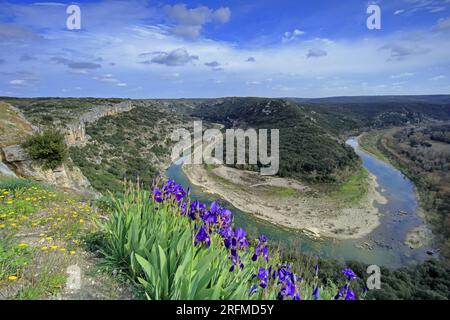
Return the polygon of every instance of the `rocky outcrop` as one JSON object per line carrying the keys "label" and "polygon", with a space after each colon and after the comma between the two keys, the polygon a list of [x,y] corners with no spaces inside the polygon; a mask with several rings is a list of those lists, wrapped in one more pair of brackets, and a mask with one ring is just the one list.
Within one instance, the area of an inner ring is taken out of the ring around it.
{"label": "rocky outcrop", "polygon": [[103,117],[110,116],[122,113],[131,111],[134,107],[130,101],[126,101],[114,105],[100,106],[95,107],[82,115],[77,123],[66,125],[65,133],[65,137],[66,143],[70,146],[81,146],[85,144],[90,138],[86,135],[86,124],[92,123],[98,120]]}
{"label": "rocky outcrop", "polygon": [[[79,168],[74,166],[72,167],[66,164],[60,166],[52,170],[43,170],[39,164],[32,160],[21,146],[17,145],[12,145],[2,149],[4,156],[4,161],[10,166],[14,168],[15,173],[19,176],[29,178],[41,182],[67,189],[71,189],[80,193],[97,197],[98,193],[92,189],[90,184],[86,177],[82,173]],[[4,163],[3,165],[7,167]]]}
{"label": "rocky outcrop", "polygon": [[79,124],[75,124],[67,125],[65,131],[65,140],[67,145],[71,146],[78,145],[82,145],[88,140],[86,136],[85,124],[83,123],[77,123]]}
{"label": "rocky outcrop", "polygon": [[6,176],[8,177],[12,177],[16,178],[17,177],[15,173],[5,164],[2,162],[0,162],[0,175]]}
{"label": "rocky outcrop", "polygon": [[4,156],[6,162],[11,163],[24,161],[28,159],[28,157],[27,153],[23,150],[21,146],[17,145],[14,145],[6,147],[2,148]]}
{"label": "rocky outcrop", "polygon": [[[88,180],[78,167],[65,164],[53,170],[43,170],[39,164],[31,159],[26,152],[20,145],[11,143],[20,143],[23,139],[14,142],[10,139],[5,141],[0,147],[0,174],[13,177],[24,177],[52,185],[62,188],[73,190],[79,193],[91,196],[97,196],[100,194],[92,188]],[[121,103],[112,105],[98,106],[94,107],[80,117],[77,123],[66,125],[65,132],[65,141],[68,146],[74,146],[86,144],[89,138],[86,134],[86,124],[95,122],[103,117],[131,111],[134,107],[129,100]],[[10,118],[7,123],[0,124],[7,132],[14,136],[26,137],[39,129],[31,125],[20,112],[20,111],[9,105],[4,104],[3,107],[9,110]],[[21,125],[7,126],[10,122],[15,124],[20,123]],[[12,131],[14,129],[21,129],[18,132]]]}

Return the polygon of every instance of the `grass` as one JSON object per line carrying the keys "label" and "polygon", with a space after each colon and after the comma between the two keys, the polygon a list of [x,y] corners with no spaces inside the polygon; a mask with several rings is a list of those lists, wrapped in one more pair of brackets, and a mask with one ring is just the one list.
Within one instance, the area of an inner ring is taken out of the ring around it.
{"label": "grass", "polygon": [[343,202],[352,204],[357,203],[367,194],[368,190],[368,180],[369,176],[368,171],[362,167],[348,178],[339,188],[332,196]]}
{"label": "grass", "polygon": [[289,197],[296,195],[298,191],[294,188],[287,187],[267,186],[261,186],[258,188],[262,188],[265,194],[269,196],[280,198]]}
{"label": "grass", "polygon": [[51,259],[46,259],[42,265],[36,266],[30,269],[35,273],[29,272],[34,276],[27,280],[29,280],[27,284],[22,286],[14,297],[14,299],[23,300],[34,300],[41,299],[44,297],[50,297],[59,292],[64,286],[66,282],[66,274],[64,273],[65,267],[69,265],[69,261],[68,261],[57,254]]}
{"label": "grass", "polygon": [[9,190],[14,190],[24,188],[28,188],[40,186],[42,189],[43,185],[29,179],[20,179],[0,176],[0,189]]}
{"label": "grass", "polygon": [[8,179],[0,180],[0,298],[33,299],[46,298],[54,294],[63,287],[66,267],[75,260],[82,245],[80,238],[84,235],[92,233],[95,227],[92,221],[96,214],[88,203],[81,202],[79,198],[61,193],[43,185],[22,179]]}
{"label": "grass", "polygon": [[373,131],[369,133],[371,134],[364,134],[360,137],[359,142],[360,147],[366,151],[373,155],[380,160],[385,162],[387,163],[391,163],[391,161],[387,158],[385,154],[384,154],[378,149],[377,144],[379,143],[380,135],[377,131]]}

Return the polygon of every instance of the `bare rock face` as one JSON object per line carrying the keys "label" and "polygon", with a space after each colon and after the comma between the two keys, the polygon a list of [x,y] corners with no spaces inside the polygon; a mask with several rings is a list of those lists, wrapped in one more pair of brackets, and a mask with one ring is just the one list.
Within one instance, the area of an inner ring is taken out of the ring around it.
{"label": "bare rock face", "polygon": [[77,145],[82,144],[87,141],[86,136],[85,123],[81,122],[77,124],[68,125],[65,132],[65,138],[66,144],[71,145]]}
{"label": "bare rock face", "polygon": [[13,145],[5,147],[4,146],[3,150],[5,157],[6,162],[12,163],[10,162],[24,161],[29,159],[28,155],[27,154],[22,148],[20,145]]}
{"label": "bare rock face", "polygon": [[16,175],[7,165],[0,161],[0,175],[11,177],[12,177],[16,178],[17,176]]}
{"label": "bare rock face", "polygon": [[134,107],[130,101],[120,103],[110,106],[98,106],[87,112],[82,115],[77,123],[67,125],[65,131],[65,140],[67,145],[72,146],[82,146],[88,141],[89,137],[86,133],[86,124],[95,122],[96,121],[103,117],[110,116],[122,113],[131,111]]}
{"label": "bare rock face", "polygon": [[[37,163],[29,158],[28,154],[18,145],[13,145],[2,149],[5,156],[5,162],[15,169],[14,170],[18,176],[33,179],[33,180],[64,188],[73,190],[79,193],[86,194],[94,197],[100,195],[94,190],[93,190],[88,180],[82,173],[78,167],[69,167],[69,165],[63,165],[51,170],[45,170]],[[5,164],[1,163],[0,168],[5,167],[9,169]]]}

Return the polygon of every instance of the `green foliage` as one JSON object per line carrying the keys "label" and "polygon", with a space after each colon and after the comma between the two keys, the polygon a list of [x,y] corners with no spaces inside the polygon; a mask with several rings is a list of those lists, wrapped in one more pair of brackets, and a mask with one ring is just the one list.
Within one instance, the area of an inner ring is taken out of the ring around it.
{"label": "green foliage", "polygon": [[51,296],[60,291],[66,282],[66,274],[61,272],[57,272],[48,266],[44,266],[39,270],[39,274],[36,275],[39,280],[27,286],[21,287],[15,298],[19,300],[36,300],[40,299],[44,297]]}
{"label": "green foliage", "polygon": [[33,160],[39,161],[44,169],[54,169],[64,163],[68,157],[68,150],[64,140],[64,136],[58,131],[52,129],[48,129],[41,133],[37,133],[32,136],[26,141],[24,142],[23,146]]}
{"label": "green foliage", "polygon": [[450,268],[437,260],[431,260],[422,264],[409,268],[401,268],[393,271],[385,268],[381,269],[382,275],[381,290],[370,291],[368,295],[368,299],[397,300],[446,300],[450,299]]}
{"label": "green foliage", "polygon": [[346,203],[358,203],[361,199],[363,197],[367,194],[368,188],[367,186],[368,184],[367,180],[369,179],[368,172],[365,168],[361,168],[351,176],[343,183],[339,187],[337,191],[333,193],[333,196]]}
{"label": "green foliage", "polygon": [[171,129],[166,127],[168,122],[172,126],[176,126],[178,115],[169,113],[165,110],[152,104],[137,107],[129,112],[102,118],[95,123],[86,127],[86,132],[92,138],[92,142],[83,147],[70,147],[70,155],[75,164],[80,167],[83,173],[89,180],[95,189],[101,192],[110,191],[116,193],[123,191],[123,180],[141,181],[148,186],[158,171],[158,164],[169,161],[170,145],[163,139],[171,133]]}
{"label": "green foliage", "polygon": [[[149,199],[149,193],[131,186],[122,197],[111,196],[110,214],[107,220],[98,222],[102,236],[91,237],[91,245],[101,252],[105,260],[104,264],[110,269],[120,270],[143,288],[148,299],[200,299],[222,299],[226,300],[243,299],[275,299],[280,289],[277,283],[272,283],[264,290],[259,290],[250,296],[249,291],[252,285],[260,283],[252,276],[258,274],[259,266],[268,267],[263,259],[256,262],[251,261],[254,247],[239,253],[241,261],[245,266],[242,270],[238,268],[233,272],[229,272],[231,265],[229,252],[223,245],[223,241],[218,234],[211,234],[211,244],[209,248],[194,243],[196,230],[195,223],[188,218],[181,215],[178,207],[171,204],[157,204]],[[329,281],[322,285],[313,276],[309,276],[307,281],[303,281],[299,284],[303,299],[311,299],[314,285],[320,286],[323,299],[332,299],[337,291],[336,286]],[[271,264],[276,265],[282,261],[277,250],[273,249],[271,253]]]}
{"label": "green foliage", "polygon": [[[221,239],[215,238],[210,248],[206,250],[202,247],[193,245],[193,225],[189,220],[179,216],[179,212],[167,206],[157,207],[148,198],[148,193],[141,191],[128,191],[122,199],[113,197],[113,212],[106,222],[99,224],[105,235],[101,250],[105,257],[107,262],[122,269],[134,280],[142,284],[149,299],[247,299],[251,276],[256,270],[250,267],[233,273],[229,273],[230,263],[228,253],[219,243]],[[251,266],[250,259],[248,255],[244,259],[245,264]]]}
{"label": "green foliage", "polygon": [[122,102],[122,99],[85,98],[7,98],[1,100],[5,101],[18,108],[23,112],[27,119],[37,126],[48,128],[54,127],[55,124],[68,124],[78,120],[81,114],[89,110],[94,106],[103,105],[111,105]]}
{"label": "green foliage", "polygon": [[0,178],[0,190],[3,189],[12,191],[14,190],[23,189],[27,189],[33,187],[43,187],[42,185],[32,180],[27,179],[23,179],[11,178],[5,177],[7,178]]}
{"label": "green foliage", "polygon": [[[329,122],[328,116],[318,112],[314,108],[302,106],[280,99],[250,98],[229,98],[219,102],[212,103],[208,102],[193,109],[192,115],[213,123],[220,123],[229,128],[280,129],[280,161],[279,176],[297,178],[317,182],[329,182],[340,181],[359,166],[359,159],[351,147],[345,145],[343,141],[333,138],[337,131]],[[248,167],[244,169],[259,169]]]}
{"label": "green foliage", "polygon": [[24,248],[18,247],[18,243],[10,237],[2,237],[0,240],[0,281],[5,280],[10,276],[20,276],[22,273],[25,267],[29,265],[32,261],[33,257],[33,250],[30,248]]}

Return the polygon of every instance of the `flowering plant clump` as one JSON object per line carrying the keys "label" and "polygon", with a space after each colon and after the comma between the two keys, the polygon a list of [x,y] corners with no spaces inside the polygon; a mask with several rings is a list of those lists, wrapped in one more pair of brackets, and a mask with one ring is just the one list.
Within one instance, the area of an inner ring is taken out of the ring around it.
{"label": "flowering plant clump", "polygon": [[347,282],[346,283],[339,291],[335,297],[335,300],[356,300],[356,296],[354,292],[351,287],[351,283],[358,278],[352,269],[348,268],[342,270],[342,274],[347,278]]}
{"label": "flowering plant clump", "polygon": [[[178,210],[179,216],[187,218],[193,225],[193,243],[196,248],[203,248],[210,251],[218,247],[227,250],[231,264],[227,272],[232,273],[246,268],[245,260],[251,264],[247,267],[253,271],[247,291],[247,298],[268,298],[300,300],[302,296],[300,288],[305,287],[302,278],[297,276],[290,264],[277,262],[275,258],[270,259],[270,251],[267,236],[261,235],[257,240],[253,250],[251,250],[246,231],[233,225],[233,215],[230,210],[220,206],[217,202],[213,202],[209,207],[200,201],[190,201],[189,188],[187,191],[180,185],[171,180],[160,182],[154,181],[150,194],[150,201],[162,208],[170,207]],[[350,281],[338,293],[336,297],[348,300],[356,298],[350,287],[350,282],[357,277],[351,269],[346,269],[342,272]],[[315,269],[315,276],[312,288],[305,289],[305,298],[321,299],[321,289],[318,282],[319,265]],[[270,263],[273,259],[274,265]]]}

